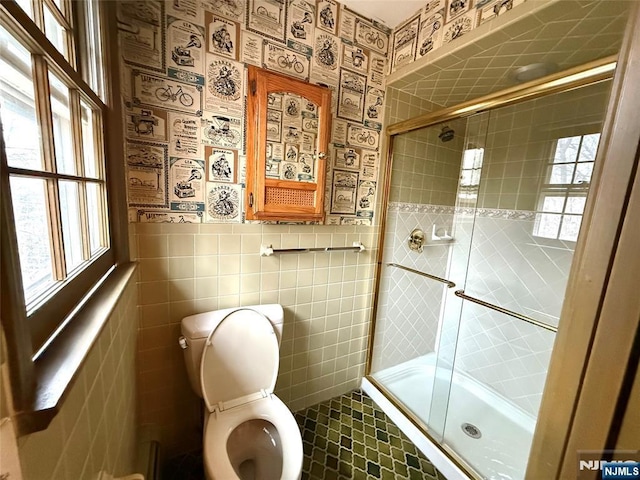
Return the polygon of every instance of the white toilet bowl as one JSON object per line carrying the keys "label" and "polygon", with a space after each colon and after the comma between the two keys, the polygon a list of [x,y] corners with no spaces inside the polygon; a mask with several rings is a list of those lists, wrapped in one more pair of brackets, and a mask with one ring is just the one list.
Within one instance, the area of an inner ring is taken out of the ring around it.
{"label": "white toilet bowl", "polygon": [[225,310],[196,315],[182,319],[182,343],[190,379],[196,393],[203,397],[207,412],[205,423],[203,454],[207,480],[297,480],[301,477],[303,458],[301,433],[293,415],[283,402],[273,393],[279,365],[279,345],[282,331],[283,311],[280,305],[260,306]]}
{"label": "white toilet bowl", "polygon": [[211,413],[206,422],[204,437],[204,459],[206,475],[208,479],[275,480],[292,480],[300,478],[302,469],[303,453],[299,427],[290,411],[277,396],[271,396],[250,402],[221,413]]}

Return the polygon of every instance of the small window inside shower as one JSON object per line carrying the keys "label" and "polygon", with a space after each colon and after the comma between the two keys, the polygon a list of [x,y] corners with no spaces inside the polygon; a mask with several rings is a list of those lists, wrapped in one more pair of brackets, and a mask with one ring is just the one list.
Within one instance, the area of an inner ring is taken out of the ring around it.
{"label": "small window inside shower", "polygon": [[600,132],[586,135],[566,137],[556,139],[553,158],[547,166],[546,178],[540,193],[533,234],[539,237],[575,242],[577,239],[585,206],[600,136]]}
{"label": "small window inside shower", "polygon": [[459,188],[458,193],[458,197],[463,200],[474,200],[477,198],[484,153],[484,148],[472,148],[464,150],[462,162]]}

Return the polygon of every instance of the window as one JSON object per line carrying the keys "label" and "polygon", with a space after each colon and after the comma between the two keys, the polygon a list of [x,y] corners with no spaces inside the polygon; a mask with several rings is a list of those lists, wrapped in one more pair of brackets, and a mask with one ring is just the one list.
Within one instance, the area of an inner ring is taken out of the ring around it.
{"label": "window", "polygon": [[547,167],[546,181],[541,191],[534,229],[534,235],[540,237],[570,241],[576,241],[579,232],[600,137],[599,132],[587,135],[559,138],[556,142],[553,159]]}
{"label": "window", "polygon": [[484,153],[484,148],[473,148],[464,150],[461,169],[460,183],[459,187],[458,196],[461,200],[473,200],[477,199]]}
{"label": "window", "polygon": [[[2,197],[11,207],[2,220],[11,240],[3,248],[3,258],[14,270],[12,279],[21,278],[21,287],[15,287],[11,322],[22,322],[28,332],[30,348],[29,359],[36,358],[57,333],[84,297],[117,262],[112,246],[110,208],[107,199],[106,147],[104,126],[109,107],[103,102],[104,88],[102,53],[103,42],[99,34],[100,14],[97,1],[73,2],[68,0],[2,1],[0,16],[0,121],[2,137],[2,186],[8,190]],[[72,29],[71,18],[80,19],[78,29]]]}

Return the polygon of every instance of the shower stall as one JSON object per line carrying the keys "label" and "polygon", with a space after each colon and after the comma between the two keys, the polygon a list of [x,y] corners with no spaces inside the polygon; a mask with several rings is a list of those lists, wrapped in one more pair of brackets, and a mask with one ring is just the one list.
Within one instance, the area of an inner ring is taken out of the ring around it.
{"label": "shower stall", "polygon": [[385,395],[456,467],[477,478],[524,479],[534,429],[589,187],[610,90],[613,65],[610,59],[584,67],[577,80],[566,76],[563,86],[541,82],[527,92],[497,94],[475,107],[473,102],[391,126],[387,183],[374,324],[365,384]]}

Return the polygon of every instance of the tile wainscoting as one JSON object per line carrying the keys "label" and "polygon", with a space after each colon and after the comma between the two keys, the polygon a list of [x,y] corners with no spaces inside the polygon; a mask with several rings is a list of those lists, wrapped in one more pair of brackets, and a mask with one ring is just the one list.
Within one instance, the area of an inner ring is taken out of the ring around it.
{"label": "tile wainscoting", "polygon": [[[364,226],[256,225],[211,225],[131,224],[131,244],[140,265],[138,277],[140,323],[138,353],[139,412],[142,423],[159,424],[162,434],[162,444],[168,454],[190,451],[201,446],[201,403],[189,386],[181,350],[177,343],[182,318],[195,313],[243,305],[281,303],[286,310],[279,373],[275,393],[294,411],[357,388],[364,372],[377,254],[377,229]],[[275,248],[346,246],[360,241],[367,247],[365,252],[306,253],[259,257],[260,244],[270,244]]]}

